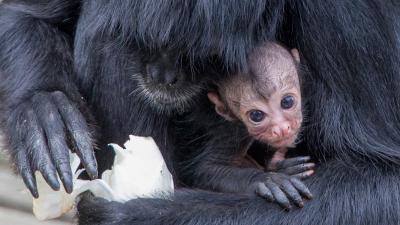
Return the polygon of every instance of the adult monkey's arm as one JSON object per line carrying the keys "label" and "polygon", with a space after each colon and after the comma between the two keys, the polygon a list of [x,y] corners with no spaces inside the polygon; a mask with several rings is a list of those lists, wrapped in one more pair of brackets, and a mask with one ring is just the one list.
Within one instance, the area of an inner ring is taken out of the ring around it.
{"label": "adult monkey's arm", "polygon": [[[79,155],[90,177],[97,177],[97,167],[93,150],[90,130],[81,112],[84,108],[83,102],[77,89],[71,78],[73,71],[72,47],[73,37],[68,34],[68,25],[73,19],[80,1],[54,0],[42,0],[38,1],[22,0],[5,0],[0,6],[0,83],[2,103],[1,118],[8,144],[8,149],[13,163],[34,197],[38,197],[34,172],[38,170],[53,189],[58,190],[60,185],[57,179],[58,174],[67,192],[71,192],[73,187],[69,161],[69,147],[73,148]],[[71,143],[67,143],[70,136]]]}

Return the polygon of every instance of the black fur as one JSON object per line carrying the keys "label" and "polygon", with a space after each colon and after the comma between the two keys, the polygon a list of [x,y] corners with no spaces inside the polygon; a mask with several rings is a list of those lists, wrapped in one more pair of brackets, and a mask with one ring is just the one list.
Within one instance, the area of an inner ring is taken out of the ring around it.
{"label": "black fur", "polygon": [[[39,169],[48,174],[48,181],[58,188],[54,180],[55,170],[49,162],[52,156],[63,175],[66,162],[65,151],[48,156],[45,142],[41,129],[60,132],[65,126],[71,131],[78,131],[85,136],[74,149],[89,150],[81,146],[89,145],[95,129],[91,125],[91,113],[96,120],[99,136],[95,136],[101,149],[100,167],[110,162],[104,144],[110,142],[122,143],[130,133],[153,136],[165,156],[170,168],[174,167],[170,153],[174,143],[172,117],[191,108],[192,104],[181,103],[171,108],[159,107],[157,101],[149,101],[139,94],[129,97],[132,92],[141,88],[137,81],[128,77],[136,73],[137,64],[142,57],[141,52],[166,51],[184,65],[193,65],[194,77],[189,81],[196,84],[194,91],[199,91],[196,85],[205,78],[196,64],[200,62],[207,66],[210,56],[220,59],[228,69],[246,69],[247,53],[261,41],[276,38],[287,46],[298,48],[309,73],[305,74],[306,97],[309,101],[309,122],[306,126],[304,148],[321,163],[318,173],[306,182],[316,198],[306,204],[305,208],[287,213],[259,198],[197,191],[178,190],[173,200],[147,199],[133,200],[125,204],[103,201],[99,199],[84,199],[79,206],[79,224],[379,224],[397,224],[399,219],[400,201],[398,176],[400,163],[399,138],[399,35],[399,4],[395,1],[373,0],[339,1],[333,0],[241,1],[148,1],[101,0],[82,2],[76,35],[72,25],[76,18],[79,2],[57,0],[39,1],[7,0],[0,6],[0,59],[1,87],[4,104],[2,114],[4,128],[10,143],[10,151],[27,184],[35,195],[30,170]],[[67,109],[81,113],[67,114],[61,107],[66,98],[69,102]],[[62,121],[45,120],[44,116],[53,114],[61,116]],[[86,168],[96,168],[88,152]],[[66,143],[55,142],[53,149],[66,148]],[[75,69],[72,68],[72,49],[75,49]],[[76,123],[67,119],[67,115],[75,115]],[[64,178],[64,186],[71,186]],[[82,113],[87,122],[80,120]]]}
{"label": "black fur", "polygon": [[[259,198],[197,191],[177,190],[173,200],[149,199],[136,199],[124,204],[111,202],[105,202],[99,199],[87,199],[79,204],[79,224],[379,224],[397,224],[399,220],[399,156],[399,91],[399,54],[398,23],[396,19],[399,7],[398,3],[385,1],[304,1],[286,1],[284,14],[281,10],[281,24],[271,20],[265,22],[264,27],[276,27],[276,37],[290,47],[298,47],[303,62],[307,67],[305,78],[305,97],[308,101],[307,109],[310,116],[305,125],[303,149],[316,158],[320,164],[317,174],[306,181],[315,197],[312,201],[306,203],[304,208],[287,213]],[[224,47],[228,49],[253,47],[243,39]],[[195,32],[187,35],[185,39],[210,41],[208,37]],[[244,58],[232,55],[238,65],[242,64]],[[220,13],[221,7],[208,10],[209,14]],[[193,163],[202,163],[201,156]],[[241,15],[235,11],[229,16]],[[200,48],[210,49],[206,44]],[[174,22],[168,17],[164,18],[168,21]],[[196,47],[203,43],[198,41]]]}
{"label": "black fur", "polygon": [[[36,181],[33,173],[36,169],[43,174],[47,182],[56,190],[61,187],[55,177],[59,174],[67,192],[72,192],[72,175],[70,170],[68,153],[70,149],[78,153],[90,177],[97,177],[97,167],[92,146],[98,146],[96,153],[100,173],[112,163],[113,153],[105,147],[110,143],[124,144],[130,134],[153,137],[157,143],[171,168],[172,159],[169,153],[174,139],[170,118],[186,111],[192,106],[203,87],[202,83],[206,76],[200,76],[207,65],[199,67],[195,62],[191,63],[187,54],[175,51],[169,45],[158,48],[142,44],[140,40],[125,36],[123,29],[131,29],[131,23],[121,23],[124,19],[122,13],[131,3],[122,0],[120,5],[105,1],[100,4],[96,1],[89,1],[82,5],[78,2],[56,0],[58,1],[5,1],[0,7],[0,58],[2,101],[3,99],[2,124],[12,161],[33,195],[37,198]],[[83,11],[82,16],[76,17],[78,8]],[[118,21],[107,22],[111,17]],[[117,6],[116,12],[110,9]],[[106,13],[102,13],[106,5]],[[74,21],[78,21],[76,29]]]}
{"label": "black fur", "polygon": [[381,170],[373,167],[354,168],[361,165],[357,165],[353,168],[339,161],[331,161],[323,164],[316,175],[307,180],[310,188],[316,197],[305,204],[304,208],[287,211],[281,209],[278,205],[269,203],[261,198],[235,194],[224,194],[200,191],[180,190],[175,193],[175,197],[171,200],[153,199],[144,199],[132,200],[126,203],[108,202],[101,199],[85,198],[85,201],[81,201],[78,206],[79,214],[79,224],[115,225],[144,224],[205,224],[209,225],[234,224],[253,224],[257,225],[274,224],[294,224],[298,225],[321,224],[333,225],[342,224],[398,224],[399,219],[398,210],[400,206],[398,193],[400,186],[398,180],[398,174],[399,170],[382,166]]}
{"label": "black fur", "polygon": [[[28,3],[21,1],[4,1],[0,8],[0,64],[2,99],[2,123],[13,161],[33,195],[37,197],[36,182],[32,172],[37,169],[43,173],[46,180],[56,189],[60,188],[56,175],[57,170],[68,192],[72,190],[71,173],[69,166],[68,146],[64,137],[64,129],[75,131],[74,136],[80,138],[80,142],[73,146],[83,155],[91,176],[96,176],[96,169],[91,138],[92,134],[82,115],[88,112],[81,99],[78,89],[72,81],[73,68],[71,36],[57,27],[59,26],[69,30],[78,4],[73,1],[59,1]],[[47,152],[49,147],[53,150],[51,155]],[[49,163],[52,157],[56,164]],[[61,121],[66,120],[67,126]],[[89,114],[86,119],[90,119]]]}

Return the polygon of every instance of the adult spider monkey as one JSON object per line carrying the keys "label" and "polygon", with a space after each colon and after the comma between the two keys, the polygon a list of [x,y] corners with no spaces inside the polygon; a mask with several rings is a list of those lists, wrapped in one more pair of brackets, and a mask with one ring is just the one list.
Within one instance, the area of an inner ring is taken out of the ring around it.
{"label": "adult spider monkey", "polygon": [[[169,154],[173,137],[169,134],[173,128],[169,121],[172,116],[185,112],[192,104],[196,96],[202,89],[201,81],[198,77],[200,70],[193,71],[187,65],[185,55],[174,52],[169,46],[150,47],[131,39],[117,24],[125,22],[116,21],[115,27],[105,32],[109,25],[102,22],[108,17],[99,17],[88,24],[78,23],[76,30],[74,27],[77,19],[76,14],[80,6],[80,1],[57,1],[4,1],[0,7],[0,33],[1,85],[3,105],[2,114],[2,123],[12,161],[34,197],[38,197],[34,172],[38,170],[53,189],[58,190],[61,186],[57,178],[59,176],[66,191],[71,192],[73,188],[72,175],[69,164],[69,151],[75,151],[81,159],[89,177],[94,178],[98,176],[97,166],[99,162],[99,173],[112,164],[112,151],[106,149],[107,144],[114,142],[121,144],[125,142],[129,134],[153,137],[170,165]],[[101,5],[94,2],[85,4],[84,8],[97,8],[87,12],[95,12]],[[78,20],[83,21],[92,15],[84,13]],[[98,151],[93,150],[97,144]],[[109,2],[107,8],[114,3]]]}

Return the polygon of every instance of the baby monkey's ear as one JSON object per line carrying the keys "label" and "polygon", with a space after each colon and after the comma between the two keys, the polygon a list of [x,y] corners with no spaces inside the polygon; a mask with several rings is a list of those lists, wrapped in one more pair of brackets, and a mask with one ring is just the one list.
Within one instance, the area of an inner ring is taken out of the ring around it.
{"label": "baby monkey's ear", "polygon": [[223,102],[221,99],[221,98],[218,93],[212,92],[208,92],[208,94],[207,95],[209,100],[215,105],[215,109],[217,113],[227,120],[230,121],[236,120],[235,119],[227,107]]}
{"label": "baby monkey's ear", "polygon": [[296,48],[292,48],[294,49],[290,49],[292,50],[290,51],[293,57],[297,63],[300,63],[300,59],[299,52]]}

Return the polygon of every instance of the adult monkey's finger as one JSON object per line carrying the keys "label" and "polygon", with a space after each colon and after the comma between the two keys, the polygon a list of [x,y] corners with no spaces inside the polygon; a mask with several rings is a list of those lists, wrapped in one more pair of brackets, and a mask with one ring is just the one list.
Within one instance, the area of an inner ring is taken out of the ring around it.
{"label": "adult monkey's finger", "polygon": [[64,121],[67,129],[71,136],[77,153],[90,178],[94,179],[98,177],[97,163],[94,152],[93,143],[91,136],[90,131],[85,119],[82,114],[77,108],[65,95],[65,94],[59,91],[55,91],[57,92],[52,93],[53,98]]}
{"label": "adult monkey's finger", "polygon": [[38,198],[39,194],[37,189],[36,180],[32,170],[28,161],[26,157],[25,151],[26,150],[17,148],[16,160],[18,163],[18,171],[23,179],[24,182],[26,186],[29,190],[34,198]]}
{"label": "adult monkey's finger", "polygon": [[45,132],[51,158],[52,158],[58,173],[61,180],[67,193],[71,193],[73,189],[72,176],[69,157],[70,151],[67,144],[66,139],[64,122],[63,121],[56,106],[48,95],[43,93],[39,93],[41,94],[36,94],[34,99],[36,115],[37,115],[39,121]]}
{"label": "adult monkey's finger", "polygon": [[46,141],[43,129],[40,127],[33,109],[26,109],[26,126],[25,137],[22,142],[25,149],[27,149],[30,154],[32,172],[38,170],[43,176],[46,181],[53,190],[60,190],[60,185],[57,176],[56,170],[52,162]]}

